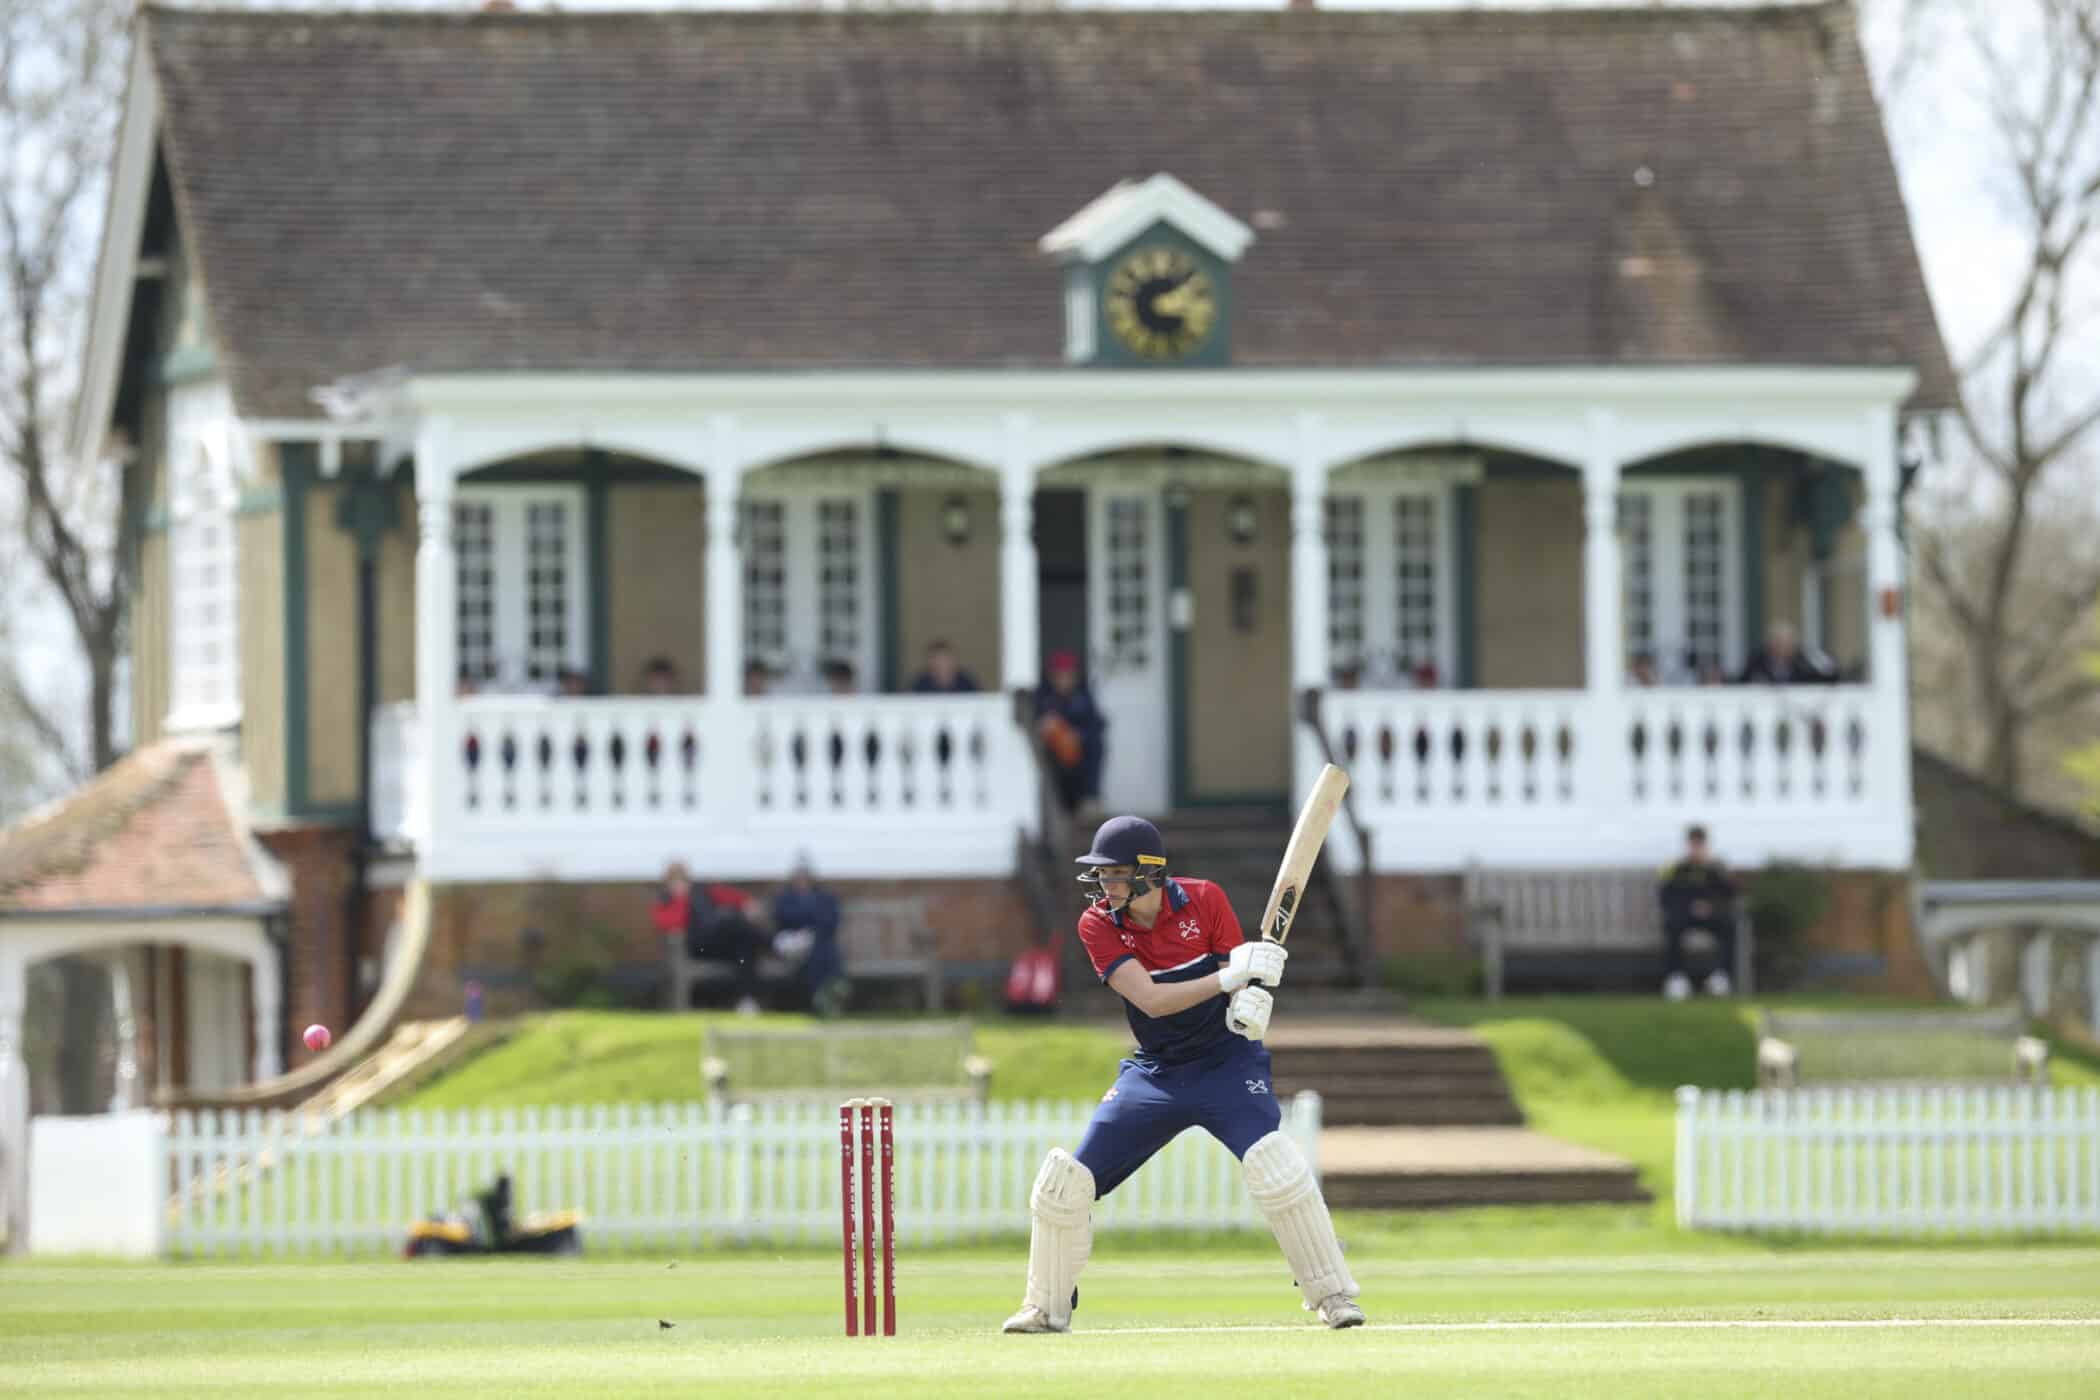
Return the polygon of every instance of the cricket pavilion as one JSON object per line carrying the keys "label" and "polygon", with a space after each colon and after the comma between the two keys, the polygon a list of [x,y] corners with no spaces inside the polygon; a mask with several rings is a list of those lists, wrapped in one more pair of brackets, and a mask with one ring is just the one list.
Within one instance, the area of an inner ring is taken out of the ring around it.
{"label": "cricket pavilion", "polygon": [[[467,977],[494,988],[581,928],[613,929],[646,959],[650,886],[668,861],[763,888],[803,853],[849,898],[911,926],[947,970],[991,969],[1070,924],[1073,820],[1054,803],[1028,705],[1050,652],[1075,652],[1108,720],[1102,805],[1162,817],[1185,859],[1264,890],[1290,809],[1330,754],[1353,772],[1351,804],[1322,857],[1337,886],[1305,962],[1353,978],[1452,933],[1459,876],[1476,867],[1655,868],[1700,820],[1735,865],[1804,861],[1843,879],[1901,881],[1913,858],[1901,500],[1955,394],[1851,14],[1840,2],[1702,11],[428,14],[144,10],[95,296],[75,450],[121,453],[146,500],[132,660],[139,746],[209,739],[239,776],[237,821],[284,871],[281,998],[236,943],[190,949],[188,976],[224,979],[255,1022],[209,1031],[259,1045],[315,1018],[342,1024],[378,986],[403,887],[427,887],[431,927],[405,1005],[456,1009]],[[1835,685],[1726,685],[1778,621],[1837,662]],[[949,640],[979,693],[912,694],[923,651]]]}

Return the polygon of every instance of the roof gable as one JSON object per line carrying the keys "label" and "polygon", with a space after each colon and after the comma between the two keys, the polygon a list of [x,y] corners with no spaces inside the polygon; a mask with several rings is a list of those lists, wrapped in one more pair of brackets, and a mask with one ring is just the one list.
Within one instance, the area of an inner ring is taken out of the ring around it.
{"label": "roof gable", "polygon": [[1157,224],[1168,223],[1226,262],[1236,261],[1255,237],[1252,228],[1164,171],[1141,182],[1120,181],[1041,238],[1039,245],[1043,251],[1067,260],[1099,262]]}
{"label": "roof gable", "polygon": [[0,913],[29,914],[92,910],[191,909],[251,909],[282,902],[288,889],[281,867],[255,842],[238,813],[237,779],[209,739],[171,738],[138,749],[72,793],[0,832]]}

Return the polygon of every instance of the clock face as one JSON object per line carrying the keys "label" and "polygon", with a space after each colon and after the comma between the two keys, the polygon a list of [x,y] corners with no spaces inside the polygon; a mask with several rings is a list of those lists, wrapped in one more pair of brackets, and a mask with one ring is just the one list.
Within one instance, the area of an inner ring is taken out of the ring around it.
{"label": "clock face", "polygon": [[1156,246],[1135,249],[1112,269],[1104,291],[1104,306],[1109,329],[1130,351],[1149,359],[1165,361],[1184,357],[1202,346],[1215,328],[1218,311],[1216,287],[1196,260],[1180,250]]}

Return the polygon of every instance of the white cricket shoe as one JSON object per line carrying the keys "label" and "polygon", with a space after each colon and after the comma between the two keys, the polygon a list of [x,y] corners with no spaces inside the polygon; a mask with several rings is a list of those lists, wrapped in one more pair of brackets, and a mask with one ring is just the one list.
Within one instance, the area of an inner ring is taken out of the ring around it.
{"label": "white cricket shoe", "polygon": [[1691,995],[1691,984],[1683,974],[1672,974],[1664,983],[1663,996],[1667,1001],[1680,1002],[1686,1000]]}
{"label": "white cricket shoe", "polygon": [[1347,1294],[1338,1292],[1329,1296],[1320,1303],[1317,1310],[1323,1323],[1331,1329],[1343,1329],[1365,1325],[1366,1314]]}
{"label": "white cricket shoe", "polygon": [[1002,1332],[1010,1334],[1061,1333],[1069,1331],[1069,1324],[1058,1325],[1041,1309],[1033,1305],[1025,1305],[1003,1324]]}
{"label": "white cricket shoe", "polygon": [[736,1014],[747,1017],[760,1015],[761,1009],[755,998],[745,997],[738,1002],[735,1008]]}
{"label": "white cricket shoe", "polygon": [[1709,996],[1725,998],[1730,995],[1733,986],[1725,971],[1716,970],[1709,975],[1705,983],[1705,990]]}

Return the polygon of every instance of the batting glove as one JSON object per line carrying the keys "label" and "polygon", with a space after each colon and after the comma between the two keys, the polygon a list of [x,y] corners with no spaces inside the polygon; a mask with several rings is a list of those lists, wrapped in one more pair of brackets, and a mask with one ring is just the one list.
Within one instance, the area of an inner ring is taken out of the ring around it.
{"label": "batting glove", "polygon": [[1261,986],[1248,986],[1235,993],[1228,1004],[1227,1021],[1229,1030],[1251,1041],[1261,1041],[1267,1030],[1274,1004],[1272,995]]}
{"label": "batting glove", "polygon": [[1221,991],[1227,994],[1235,993],[1251,983],[1279,984],[1286,955],[1282,945],[1264,940],[1237,944],[1229,953],[1226,966],[1218,971],[1217,978]]}

